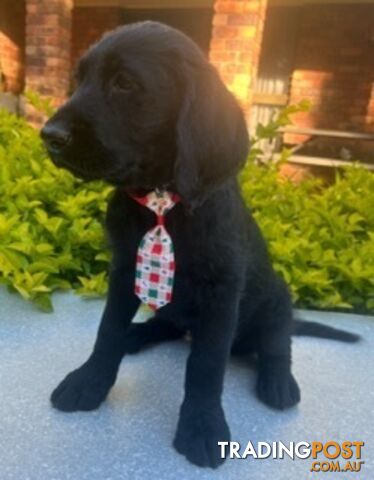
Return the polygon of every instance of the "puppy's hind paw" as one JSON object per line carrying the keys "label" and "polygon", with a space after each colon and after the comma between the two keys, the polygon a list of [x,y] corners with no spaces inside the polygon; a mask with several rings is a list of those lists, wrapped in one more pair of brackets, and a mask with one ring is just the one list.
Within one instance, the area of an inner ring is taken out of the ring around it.
{"label": "puppy's hind paw", "polygon": [[284,409],[289,408],[297,404],[300,400],[300,391],[297,383],[290,372],[287,376],[277,376],[262,374],[259,375],[257,383],[257,393],[260,400],[271,407],[277,409]]}

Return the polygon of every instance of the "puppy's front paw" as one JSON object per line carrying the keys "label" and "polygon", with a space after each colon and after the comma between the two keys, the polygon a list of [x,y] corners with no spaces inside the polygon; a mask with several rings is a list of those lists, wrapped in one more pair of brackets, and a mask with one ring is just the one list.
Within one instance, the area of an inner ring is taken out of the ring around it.
{"label": "puppy's front paw", "polygon": [[66,412],[71,412],[79,410],[83,411],[87,411],[95,409],[104,401],[109,391],[115,380],[115,375],[109,373],[88,362],[69,374],[65,378],[52,393],[51,398],[51,402],[54,408]]}
{"label": "puppy's front paw", "polygon": [[217,407],[201,410],[184,404],[182,407],[176,434],[174,441],[174,446],[179,453],[183,455],[192,463],[202,467],[216,468],[226,460],[221,457],[221,449],[217,442],[224,441],[230,441],[230,432],[223,413],[222,407]]}
{"label": "puppy's front paw", "polygon": [[285,409],[296,405],[300,400],[300,391],[297,383],[292,374],[275,376],[277,375],[265,374],[263,373],[259,375],[257,383],[257,393],[259,398],[266,404],[277,409]]}

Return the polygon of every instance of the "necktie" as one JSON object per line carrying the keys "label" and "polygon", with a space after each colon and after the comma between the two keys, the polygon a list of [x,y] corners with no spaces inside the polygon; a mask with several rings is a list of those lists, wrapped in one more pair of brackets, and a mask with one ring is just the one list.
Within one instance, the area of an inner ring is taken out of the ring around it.
{"label": "necktie", "polygon": [[132,195],[132,198],[140,204],[154,212],[157,217],[157,225],[147,232],[141,241],[137,252],[136,263],[135,286],[135,293],[143,303],[155,310],[171,302],[175,270],[174,248],[172,240],[165,227],[165,216],[179,200],[178,195],[167,191],[162,191],[156,190],[142,197]]}

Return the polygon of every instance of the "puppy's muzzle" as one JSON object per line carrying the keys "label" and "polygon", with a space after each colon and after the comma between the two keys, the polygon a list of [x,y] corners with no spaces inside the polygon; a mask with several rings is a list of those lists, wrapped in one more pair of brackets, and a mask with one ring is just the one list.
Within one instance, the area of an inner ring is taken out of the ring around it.
{"label": "puppy's muzzle", "polygon": [[56,122],[48,121],[41,131],[41,136],[44,143],[48,151],[52,156],[59,155],[63,154],[67,148],[71,144],[72,136],[68,128],[62,124]]}

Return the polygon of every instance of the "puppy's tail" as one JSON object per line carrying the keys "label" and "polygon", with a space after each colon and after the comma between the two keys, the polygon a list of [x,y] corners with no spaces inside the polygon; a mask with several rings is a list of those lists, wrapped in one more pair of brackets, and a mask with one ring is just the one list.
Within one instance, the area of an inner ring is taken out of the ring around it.
{"label": "puppy's tail", "polygon": [[351,343],[358,342],[361,338],[359,335],[342,330],[322,324],[317,322],[303,321],[298,319],[294,319],[294,325],[293,336],[308,336],[336,340],[344,342]]}

